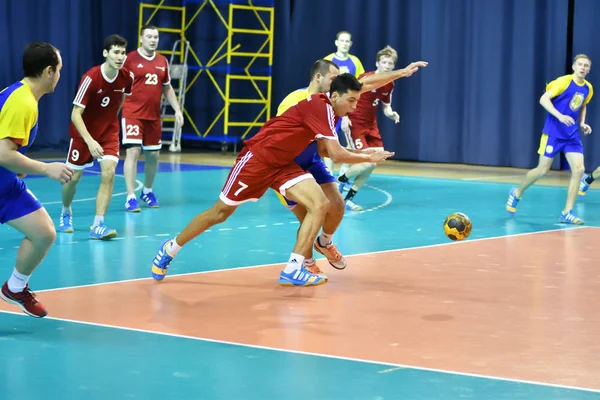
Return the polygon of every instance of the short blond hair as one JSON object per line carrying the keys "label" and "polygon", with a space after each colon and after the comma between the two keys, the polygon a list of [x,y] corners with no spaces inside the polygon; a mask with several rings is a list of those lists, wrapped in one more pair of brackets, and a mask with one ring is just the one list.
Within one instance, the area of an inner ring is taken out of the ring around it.
{"label": "short blond hair", "polygon": [[376,62],[379,62],[380,58],[385,56],[386,57],[391,57],[393,60],[395,64],[396,62],[398,57],[397,52],[396,50],[391,47],[392,46],[387,45],[387,46],[378,52],[376,56]]}
{"label": "short blond hair", "polygon": [[588,55],[584,54],[579,54],[574,57],[573,63],[576,63],[577,61],[578,60],[584,58],[582,59],[587,59],[590,63],[590,64],[592,63],[591,59]]}

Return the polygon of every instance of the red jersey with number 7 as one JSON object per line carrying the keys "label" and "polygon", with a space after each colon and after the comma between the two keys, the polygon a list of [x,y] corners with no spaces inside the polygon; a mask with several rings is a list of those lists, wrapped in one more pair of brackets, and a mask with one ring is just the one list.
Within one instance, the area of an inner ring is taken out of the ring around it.
{"label": "red jersey with number 7", "polygon": [[[117,71],[117,75],[111,79],[105,75],[101,65],[92,68],[85,73],[82,78],[73,102],[74,105],[84,108],[82,117],[89,134],[97,141],[103,141],[115,138],[119,141],[119,130],[118,111],[122,101],[123,94],[128,95],[132,94],[133,74],[123,68]],[[81,136],[71,121],[69,132],[71,138],[82,140]]]}
{"label": "red jersey with number 7", "polygon": [[170,84],[170,78],[168,61],[164,56],[155,52],[153,56],[147,57],[139,48],[128,54],[125,62],[124,67],[133,72],[134,76],[133,95],[128,97],[125,102],[122,113],[123,118],[128,118],[142,120],[161,120],[161,97],[163,93],[163,87]]}

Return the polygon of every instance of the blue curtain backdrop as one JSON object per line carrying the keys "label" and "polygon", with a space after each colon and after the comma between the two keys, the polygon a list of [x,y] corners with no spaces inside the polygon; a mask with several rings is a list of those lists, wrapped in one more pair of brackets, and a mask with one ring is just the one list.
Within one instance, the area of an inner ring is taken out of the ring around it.
{"label": "blue curtain backdrop", "polygon": [[[567,38],[569,0],[327,0],[275,0],[275,38],[273,74],[273,110],[289,91],[307,85],[309,68],[315,60],[335,50],[335,33],[344,29],[353,33],[352,53],[359,57],[367,70],[375,69],[375,53],[389,43],[399,52],[398,68],[416,60],[427,60],[431,65],[411,78],[397,81],[392,106],[401,114],[401,124],[395,125],[380,114],[380,128],[387,148],[395,151],[398,159],[524,167],[531,167],[538,161],[536,153],[545,112],[538,102],[547,82],[565,73],[565,63],[569,56]],[[31,0],[4,0],[0,16],[0,87],[21,78],[21,54],[25,43],[37,40],[49,41],[61,49],[64,62],[63,74],[56,92],[42,99],[40,106],[40,134],[36,142],[38,148],[64,149],[68,141],[67,133],[72,99],[81,75],[90,67],[102,62],[102,40],[107,34],[118,33],[129,39],[131,50],[137,45],[138,0],[55,0],[51,2]],[[593,16],[600,11],[600,2],[593,0],[575,0],[573,53],[585,52],[598,61],[599,51],[593,42]],[[187,34],[201,60],[206,61],[221,41],[225,29],[210,9]],[[205,128],[220,109],[218,98],[205,75],[196,86],[186,101],[187,108]],[[594,98],[588,109],[588,121],[597,131],[584,139],[587,170],[600,163],[600,126]],[[173,15],[159,17],[160,24],[173,25]],[[244,109],[236,109],[233,114],[243,119]],[[222,83],[222,76],[216,70],[215,78]],[[222,127],[216,126],[215,133],[222,133]],[[594,84],[594,72],[588,79]]]}

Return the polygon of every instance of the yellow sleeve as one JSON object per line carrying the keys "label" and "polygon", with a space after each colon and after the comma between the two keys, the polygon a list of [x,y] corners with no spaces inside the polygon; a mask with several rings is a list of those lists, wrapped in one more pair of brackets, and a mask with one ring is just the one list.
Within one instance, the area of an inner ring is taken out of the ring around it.
{"label": "yellow sleeve", "polygon": [[589,93],[587,97],[586,96],[585,104],[588,104],[593,96],[593,87],[590,83],[586,81],[587,86],[588,84],[589,89]]}
{"label": "yellow sleeve", "polygon": [[299,102],[307,98],[308,94],[306,90],[296,90],[285,97],[278,107],[276,116],[280,116],[282,114],[290,108]]}
{"label": "yellow sleeve", "polygon": [[364,68],[359,58],[353,55],[350,55],[350,57],[355,65],[356,67],[355,77],[357,78],[365,72]]}
{"label": "yellow sleeve", "polygon": [[27,101],[22,101],[21,93],[15,90],[8,98],[0,111],[0,139],[10,138],[21,141],[22,146],[29,144],[29,137],[30,133],[37,121],[37,107],[33,106]]}
{"label": "yellow sleeve", "polygon": [[334,53],[330,53],[330,54],[322,58],[325,60],[327,60],[332,61],[334,56]]}
{"label": "yellow sleeve", "polygon": [[560,77],[549,83],[546,87],[546,92],[551,91],[551,97],[553,98],[563,93],[570,84],[572,80],[572,75],[566,75]]}

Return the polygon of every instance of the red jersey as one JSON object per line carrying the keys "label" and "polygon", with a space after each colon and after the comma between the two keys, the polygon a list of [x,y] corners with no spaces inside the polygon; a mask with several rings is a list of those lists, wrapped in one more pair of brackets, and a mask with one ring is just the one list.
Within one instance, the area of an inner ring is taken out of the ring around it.
{"label": "red jersey", "polygon": [[128,54],[123,67],[133,72],[134,76],[133,95],[127,98],[124,105],[122,114],[123,118],[127,118],[147,120],[161,120],[161,98],[163,91],[163,87],[170,84],[169,66],[166,57],[155,52],[153,56],[149,57],[143,54],[140,49],[136,49]]}
{"label": "red jersey", "polygon": [[246,141],[245,144],[259,161],[277,167],[282,167],[294,162],[294,158],[304,151],[310,143],[319,138],[333,139],[337,140],[337,135],[335,127],[337,120],[327,94],[314,94],[306,100],[301,101],[287,110],[279,116],[269,120],[254,137]]}
{"label": "red jersey", "polygon": [[[349,116],[349,118],[353,126],[356,125],[366,128],[375,128],[377,125],[377,108],[380,102],[387,105],[391,104],[391,99],[394,86],[394,82],[391,82],[381,87],[368,92],[362,93],[358,102],[357,107]],[[361,74],[359,79],[373,74],[376,72],[372,71]]]}
{"label": "red jersey", "polygon": [[[73,104],[86,109],[83,111],[83,120],[88,131],[95,140],[103,140],[115,135],[118,141],[119,132],[118,111],[121,104],[123,94],[130,95],[131,93],[133,81],[133,74],[124,69],[118,70],[117,74],[112,80],[107,77],[101,69],[101,66],[95,66],[85,73],[82,78],[74,100]],[[70,137],[77,139],[83,139],[71,121],[69,132]]]}

